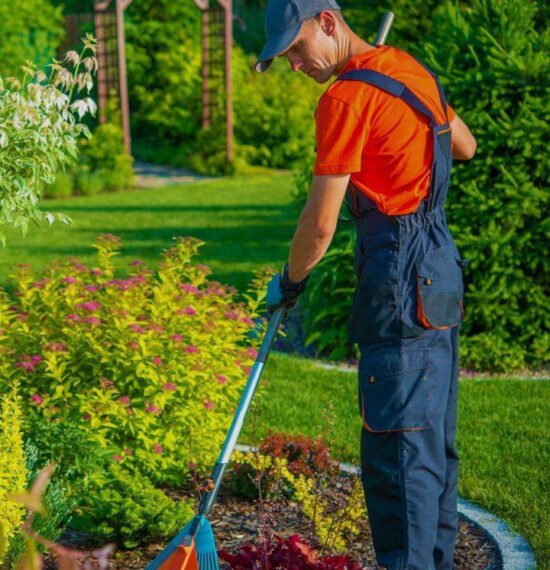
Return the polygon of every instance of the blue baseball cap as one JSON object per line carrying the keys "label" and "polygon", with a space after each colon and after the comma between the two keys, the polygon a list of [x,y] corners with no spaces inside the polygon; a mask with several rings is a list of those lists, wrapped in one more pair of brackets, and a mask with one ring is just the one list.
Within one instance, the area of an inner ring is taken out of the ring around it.
{"label": "blue baseball cap", "polygon": [[262,72],[268,69],[274,57],[286,51],[298,35],[305,20],[315,17],[324,10],[341,10],[340,6],[333,0],[269,0],[266,8],[265,25],[265,30],[267,41],[258,59],[255,71]]}

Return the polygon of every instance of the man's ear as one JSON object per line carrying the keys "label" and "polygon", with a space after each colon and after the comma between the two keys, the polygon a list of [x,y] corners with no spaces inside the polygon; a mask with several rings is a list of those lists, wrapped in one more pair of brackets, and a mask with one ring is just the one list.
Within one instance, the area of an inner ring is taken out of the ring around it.
{"label": "man's ear", "polygon": [[324,33],[328,36],[332,36],[334,34],[336,27],[336,19],[332,13],[328,11],[322,11],[317,17],[319,20],[319,24]]}

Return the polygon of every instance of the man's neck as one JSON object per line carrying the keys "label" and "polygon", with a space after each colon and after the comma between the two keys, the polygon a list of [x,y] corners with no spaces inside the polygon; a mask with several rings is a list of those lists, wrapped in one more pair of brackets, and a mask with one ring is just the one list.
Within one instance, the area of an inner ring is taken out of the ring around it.
{"label": "man's neck", "polygon": [[349,60],[357,55],[376,48],[374,46],[363,40],[352,32],[343,36],[341,44],[341,49],[337,50],[339,51],[338,63],[335,68],[333,74],[337,76],[345,66]]}

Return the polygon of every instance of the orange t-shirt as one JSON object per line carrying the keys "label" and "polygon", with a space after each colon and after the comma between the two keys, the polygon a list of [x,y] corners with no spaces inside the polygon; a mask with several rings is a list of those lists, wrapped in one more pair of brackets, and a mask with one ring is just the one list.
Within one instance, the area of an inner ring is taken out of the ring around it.
{"label": "orange t-shirt", "polygon": [[[338,80],[331,84],[321,97],[315,114],[317,151],[314,175],[351,174],[351,182],[375,202],[379,210],[389,215],[400,215],[414,212],[429,192],[433,146],[432,134],[428,119],[399,98],[365,82]],[[434,79],[414,58],[397,48],[382,46],[350,58],[341,73],[356,69],[372,69],[405,83],[433,113],[438,124],[444,124],[446,119]],[[448,117],[449,123],[456,115],[448,105]]]}

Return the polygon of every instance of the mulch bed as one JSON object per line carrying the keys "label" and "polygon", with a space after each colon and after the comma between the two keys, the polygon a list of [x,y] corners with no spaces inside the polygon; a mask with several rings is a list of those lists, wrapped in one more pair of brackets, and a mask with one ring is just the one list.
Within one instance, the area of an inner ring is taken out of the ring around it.
{"label": "mulch bed", "polygon": [[[209,518],[213,528],[217,547],[233,552],[240,543],[257,541],[259,520],[258,503],[239,499],[229,496],[223,486]],[[465,520],[459,520],[459,530],[455,555],[456,570],[485,570],[497,568],[498,551],[495,546],[481,529]],[[284,503],[271,503],[271,527],[275,533],[285,536],[297,534],[306,539],[313,536],[312,524],[302,512],[298,503],[286,500]],[[134,570],[143,569],[163,548],[164,544],[152,544],[145,548],[126,551],[117,551],[109,563],[108,570]],[[377,565],[372,544],[369,524],[366,518],[360,525],[360,534],[349,541],[348,554],[360,562],[366,570],[383,570],[383,567]],[[67,533],[62,542],[83,548],[89,546],[85,537]],[[343,477],[340,485],[346,490],[352,485],[351,477]],[[48,559],[43,570],[53,570],[57,567],[52,560]],[[221,561],[219,570],[227,570],[229,566]],[[176,498],[176,493],[171,495]]]}

